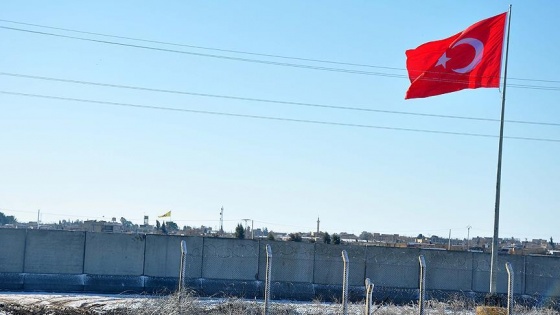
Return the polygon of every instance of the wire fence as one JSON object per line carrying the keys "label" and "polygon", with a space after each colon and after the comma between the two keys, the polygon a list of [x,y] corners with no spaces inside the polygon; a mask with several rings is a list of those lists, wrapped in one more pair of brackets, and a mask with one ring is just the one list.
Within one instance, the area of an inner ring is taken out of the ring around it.
{"label": "wire fence", "polygon": [[[264,299],[263,304],[263,314],[267,315],[271,314],[270,310],[271,300],[277,290],[297,290],[293,282],[282,282],[275,280],[275,275],[284,276],[288,274],[305,275],[305,270],[301,273],[294,264],[301,263],[297,258],[295,251],[300,244],[294,243],[287,246],[281,243],[273,244],[268,243],[264,246],[266,257],[264,268],[265,277],[262,295]],[[341,305],[340,310],[343,315],[349,314],[349,307],[351,263],[351,259],[346,249],[343,249],[339,258],[342,268],[328,268],[337,265],[330,258],[313,262],[320,264],[314,267],[321,269],[327,267],[326,271],[336,277],[336,270],[341,280],[341,300],[336,299]],[[417,255],[418,268],[410,268],[418,274],[410,278],[418,280],[417,285],[409,290],[414,294],[413,300],[416,301],[417,314],[421,315],[428,314],[425,307],[432,306],[437,299],[427,299],[427,283],[434,279],[427,275],[432,274],[430,265],[424,255]],[[373,299],[375,283],[369,278],[362,278],[364,285],[360,287],[353,286],[358,295],[362,295],[361,302],[363,304],[359,313],[369,315],[374,312],[374,306]],[[504,313],[511,314],[514,307],[514,273],[512,265],[509,261],[504,265],[508,275],[507,288],[507,308],[503,309]],[[187,252],[185,242],[181,242],[181,275],[184,275],[183,263],[185,259],[183,254]],[[228,258],[234,260],[244,255],[233,255],[236,246],[229,247]],[[434,263],[433,273],[443,271],[449,276],[449,271]],[[274,250],[276,257],[281,258],[282,263],[272,266],[272,254]],[[332,284],[324,284],[325,288],[331,286],[332,293],[337,291],[337,286]],[[383,266],[388,268],[389,264],[382,265],[378,272],[384,273]],[[403,273],[402,278],[408,278],[410,273]],[[355,275],[355,278],[364,277],[364,273]],[[243,273],[239,270],[232,275],[238,275]],[[184,278],[180,277],[179,288]],[[281,256],[291,256],[291,260],[286,258]],[[277,287],[271,284],[276,281]],[[408,268],[409,264],[401,264]],[[352,309],[356,310],[355,304]],[[336,249],[341,247],[330,247]],[[384,257],[379,260],[388,259]],[[305,266],[305,260],[302,265]]]}

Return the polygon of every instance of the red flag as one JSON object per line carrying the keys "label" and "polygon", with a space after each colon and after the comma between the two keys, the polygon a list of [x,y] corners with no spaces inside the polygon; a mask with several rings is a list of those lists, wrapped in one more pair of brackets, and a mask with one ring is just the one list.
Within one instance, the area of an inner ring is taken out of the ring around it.
{"label": "red flag", "polygon": [[411,84],[406,94],[405,99],[428,97],[461,90],[469,88],[473,89],[483,87],[494,88],[499,87],[500,79],[501,62],[505,23],[507,12],[478,22],[461,32],[446,39],[429,42],[410,50],[406,50],[407,62],[407,68]]}

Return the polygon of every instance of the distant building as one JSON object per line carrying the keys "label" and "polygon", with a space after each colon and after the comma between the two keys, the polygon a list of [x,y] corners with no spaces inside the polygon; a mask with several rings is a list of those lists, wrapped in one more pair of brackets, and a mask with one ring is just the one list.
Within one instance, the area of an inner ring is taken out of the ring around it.
{"label": "distant building", "polygon": [[122,226],[120,223],[114,222],[101,221],[93,220],[86,220],[88,221],[84,221],[83,226],[85,231],[90,232],[95,232],[116,233],[122,233]]}

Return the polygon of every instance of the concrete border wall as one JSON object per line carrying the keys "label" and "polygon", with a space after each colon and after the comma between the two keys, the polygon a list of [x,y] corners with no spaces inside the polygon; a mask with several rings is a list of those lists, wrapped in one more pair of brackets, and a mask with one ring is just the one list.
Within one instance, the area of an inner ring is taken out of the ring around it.
{"label": "concrete border wall", "polygon": [[185,239],[187,246],[187,278],[201,278],[202,265],[203,237],[172,236],[160,235],[146,235],[146,246],[144,262],[144,275],[154,277],[178,277],[179,275],[181,253],[180,248],[181,241]]}
{"label": "concrete border wall", "polygon": [[490,284],[489,280],[490,274],[490,264],[491,258],[489,254],[479,253],[470,253],[472,258],[471,257],[472,265],[472,279],[471,290],[478,292],[488,292]]}
{"label": "concrete border wall", "polygon": [[418,257],[420,253],[418,249],[379,247],[374,246],[372,247],[367,247],[366,253],[366,277],[370,279],[376,286],[409,289],[417,289],[419,284],[419,266]]}
{"label": "concrete border wall", "polygon": [[0,229],[0,273],[20,273],[24,272],[25,247],[27,230],[19,229]]}
{"label": "concrete border wall", "polygon": [[421,250],[419,254],[424,255],[427,267],[426,286],[427,291],[432,289],[454,291],[472,291],[472,253],[457,252],[433,250]]}
{"label": "concrete border wall", "polygon": [[244,281],[257,280],[258,276],[259,245],[259,241],[220,238],[203,238],[203,251],[202,278],[232,280],[240,280]]}
{"label": "concrete border wall", "polygon": [[266,244],[271,245],[272,255],[272,260],[271,281],[278,282],[313,283],[314,263],[314,245],[308,243],[269,241],[263,241],[259,243],[259,275],[258,280],[265,281],[266,255]]}
{"label": "concrete border wall", "polygon": [[551,257],[535,256],[526,256],[525,273],[526,282],[525,285],[525,294],[560,297],[560,277],[558,276],[560,273],[560,257],[553,257],[556,259],[551,259]]}
{"label": "concrete border wall", "polygon": [[366,265],[366,247],[358,246],[335,246],[327,244],[316,244],[315,249],[315,259],[313,269],[313,283],[328,285],[342,285],[343,281],[343,277],[344,265],[342,257],[342,250],[346,250],[349,258],[349,285],[356,286],[360,286],[364,285]]}
{"label": "concrete border wall", "polygon": [[31,273],[66,274],[80,274],[84,272],[84,254],[85,232],[60,231],[56,233],[46,230],[29,230],[27,234],[25,253],[24,273]]}
{"label": "concrete border wall", "polygon": [[[418,255],[425,255],[427,267],[427,289],[440,297],[462,291],[474,296],[483,295],[489,287],[490,254],[368,246],[315,244],[307,243],[136,234],[116,234],[43,230],[0,229],[0,290],[58,291],[119,293],[124,292],[159,292],[176,290],[180,263],[180,242],[185,239],[188,248],[187,285],[205,295],[233,295],[251,298],[262,297],[266,261],[265,246],[270,243],[272,250],[272,286],[273,298],[305,299],[338,297],[341,289],[343,264],[340,252],[344,249],[349,253],[351,295],[358,299],[363,296],[363,281],[367,276],[375,283],[374,297],[380,299],[391,297],[392,301],[414,299],[417,294],[419,265]],[[560,299],[560,257],[500,255],[498,259],[498,293],[507,293],[507,275],[504,263],[511,262],[514,269],[514,294]]]}
{"label": "concrete border wall", "polygon": [[138,234],[120,234],[98,233],[86,233],[84,264],[84,273],[92,275],[102,275],[115,276],[119,275],[130,276],[139,276],[144,274],[144,265],[145,243],[146,235]]}
{"label": "concrete border wall", "polygon": [[264,283],[266,275],[266,245],[270,244],[272,252],[271,288],[271,297],[274,299],[297,299],[310,300],[314,298],[315,292],[313,285],[314,261],[314,244],[294,242],[270,241],[259,241],[259,267],[258,280]]}

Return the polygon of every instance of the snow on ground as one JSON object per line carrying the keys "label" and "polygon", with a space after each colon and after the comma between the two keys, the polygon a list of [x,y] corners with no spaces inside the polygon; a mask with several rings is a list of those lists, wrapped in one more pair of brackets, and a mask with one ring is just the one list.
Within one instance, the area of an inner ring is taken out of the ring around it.
{"label": "snow on ground", "polygon": [[[120,308],[128,309],[133,314],[151,304],[164,303],[170,303],[167,297],[140,295],[66,294],[7,292],[1,292],[0,297],[0,315],[12,313],[2,311],[3,305],[20,305],[24,307],[30,307],[44,306],[50,309],[85,309],[95,311],[95,313],[103,314]],[[272,301],[271,308],[283,314],[309,314],[318,315],[341,314],[342,308],[341,304],[332,303],[281,301]],[[198,298],[188,297],[193,305],[204,313],[214,313],[226,304],[248,305],[255,309],[261,310],[264,303],[260,300],[253,300],[206,298]],[[425,315],[446,315],[450,314],[465,315],[475,315],[474,305],[467,306],[456,302],[447,303],[428,301],[425,310]],[[412,315],[418,314],[418,305],[397,306],[393,305],[373,305],[373,314],[380,315]],[[514,310],[514,314],[531,315],[545,315],[560,314],[559,312],[549,309],[530,309],[518,308]],[[364,314],[364,305],[360,303],[351,303],[349,307],[349,314]],[[29,314],[38,314],[30,312]]]}
{"label": "snow on ground", "polygon": [[15,293],[9,292],[2,292],[0,295],[0,302],[24,305],[53,305],[63,307],[70,307],[77,308],[92,305],[97,305],[118,306],[143,301],[147,296],[131,295],[110,295],[76,294],[62,294],[40,293],[25,293],[19,292]]}
{"label": "snow on ground", "polygon": [[[141,295],[110,295],[88,294],[65,294],[8,292],[0,293],[0,303],[13,304],[18,304],[24,306],[47,306],[51,308],[84,308],[104,312],[120,308],[132,309],[144,306],[152,299],[156,300],[160,297]],[[321,314],[325,315],[334,314],[340,314],[342,305],[334,303],[306,302],[282,301],[272,301],[271,308],[291,309],[289,314]],[[200,308],[209,310],[217,308],[220,305],[232,300],[236,303],[244,303],[251,304],[260,308],[263,307],[263,302],[254,300],[226,299],[208,298],[196,298],[195,303]],[[413,306],[403,306],[373,305],[374,314],[384,315],[389,314],[401,315],[417,314],[417,307]],[[349,314],[364,314],[364,305],[360,304],[349,304]],[[427,310],[426,314],[451,314],[472,315],[475,313],[465,310],[462,312],[434,312]]]}

